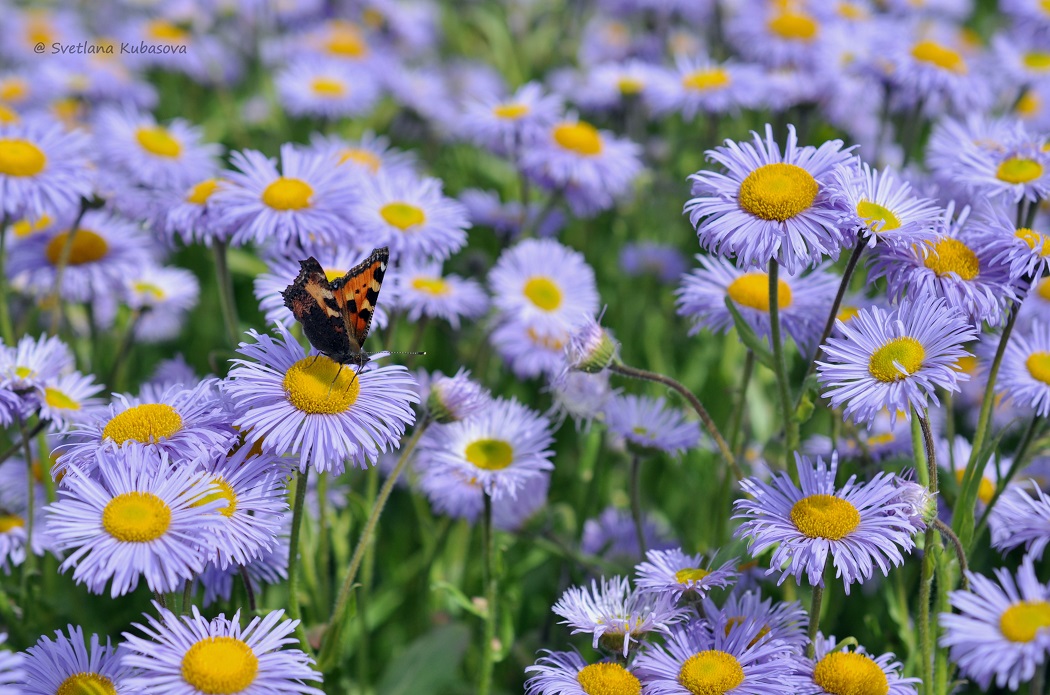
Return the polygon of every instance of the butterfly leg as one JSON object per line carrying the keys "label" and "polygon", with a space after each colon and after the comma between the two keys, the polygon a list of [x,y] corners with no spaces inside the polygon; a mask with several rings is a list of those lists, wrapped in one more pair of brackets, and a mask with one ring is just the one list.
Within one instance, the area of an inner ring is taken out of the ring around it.
{"label": "butterfly leg", "polygon": [[313,367],[317,360],[320,356],[320,352],[314,356],[314,357],[309,366],[311,368]]}
{"label": "butterfly leg", "polygon": [[344,392],[344,394],[349,391],[349,390],[354,383],[356,379],[358,374],[358,370],[354,370],[352,374],[352,377],[346,388]]}
{"label": "butterfly leg", "polygon": [[336,374],[329,386],[328,394],[326,395],[330,396],[333,388],[338,379],[342,369],[344,365],[340,363]]}

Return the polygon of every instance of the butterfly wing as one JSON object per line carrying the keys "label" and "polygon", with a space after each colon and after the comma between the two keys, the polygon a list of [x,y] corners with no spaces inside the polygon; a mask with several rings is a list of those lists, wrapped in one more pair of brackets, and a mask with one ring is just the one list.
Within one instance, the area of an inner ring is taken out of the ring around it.
{"label": "butterfly wing", "polygon": [[331,283],[331,288],[336,302],[342,313],[349,342],[351,353],[358,355],[362,353],[364,343],[368,335],[376,304],[389,259],[389,248],[383,247],[375,249],[365,260]]}
{"label": "butterfly wing", "polygon": [[343,311],[322,267],[313,256],[300,262],[301,269],[295,281],[282,292],[285,305],[301,325],[308,340],[319,351],[334,358],[350,353],[350,343]]}

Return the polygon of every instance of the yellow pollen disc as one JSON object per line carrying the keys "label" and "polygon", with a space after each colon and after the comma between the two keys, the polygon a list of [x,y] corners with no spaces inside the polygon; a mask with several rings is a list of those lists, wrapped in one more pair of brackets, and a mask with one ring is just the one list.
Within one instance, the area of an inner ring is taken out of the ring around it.
{"label": "yellow pollen disc", "polygon": [[1050,352],[1032,352],[1026,360],[1026,366],[1031,376],[1042,383],[1050,385]]}
{"label": "yellow pollen disc", "polygon": [[152,493],[134,491],[117,495],[107,503],[102,516],[102,524],[107,533],[118,541],[140,543],[152,541],[164,535],[170,526],[171,510],[165,501]]}
{"label": "yellow pollen disc", "polygon": [[[997,486],[995,482],[987,477],[982,477],[979,484],[978,493],[978,498],[983,504],[989,504],[996,491]],[[955,473],[957,483],[962,484],[965,471],[959,468]]]}
{"label": "yellow pollen disc", "polygon": [[875,232],[881,232],[894,230],[900,227],[900,221],[892,211],[885,207],[873,202],[863,200],[858,203],[856,208],[858,216],[867,223],[867,226]]}
{"label": "yellow pollen disc", "polygon": [[362,12],[362,18],[366,25],[375,30],[382,29],[386,23],[386,19],[382,12],[372,7],[367,7]]}
{"label": "yellow pollen disc", "polygon": [[844,323],[847,323],[859,314],[859,308],[852,306],[844,306],[837,315],[836,318]]}
{"label": "yellow pollen disc", "polygon": [[25,521],[22,517],[15,515],[0,515],[0,534],[6,533],[16,528],[21,528],[25,526]]}
{"label": "yellow pollen disc", "polygon": [[638,78],[628,77],[620,77],[617,82],[617,87],[622,95],[632,95],[640,93],[644,88],[644,82]]}
{"label": "yellow pollen disc", "polygon": [[869,373],[878,380],[885,383],[890,383],[902,380],[915,373],[922,367],[925,356],[925,350],[922,344],[916,339],[906,336],[891,340],[873,353],[869,361]]}
{"label": "yellow pollen disc", "polygon": [[966,74],[967,66],[961,54],[952,49],[932,40],[924,40],[917,43],[912,47],[911,54],[917,61],[924,62],[957,74]]}
{"label": "yellow pollen disc", "polygon": [[722,695],[735,688],[744,681],[744,671],[739,661],[731,654],[718,650],[707,650],[695,654],[687,659],[681,666],[677,680],[680,685],[694,695]]}
{"label": "yellow pollen disc", "polygon": [[866,19],[868,15],[867,11],[863,8],[849,2],[840,2],[836,7],[836,11],[840,17],[849,20],[857,20]]}
{"label": "yellow pollen disc", "polygon": [[351,25],[347,24],[334,30],[324,45],[325,50],[330,54],[350,58],[360,58],[367,54],[369,48],[358,30]]}
{"label": "yellow pollen disc", "polygon": [[1036,292],[1039,297],[1044,300],[1050,302],[1050,278],[1045,278],[1040,280],[1036,288]]}
{"label": "yellow pollen disc", "polygon": [[162,42],[171,43],[184,43],[188,38],[188,34],[185,30],[170,22],[165,20],[158,19],[149,22],[146,29],[146,33],[149,38]]}
{"label": "yellow pollen disc", "polygon": [[1029,228],[1020,228],[1015,231],[1015,236],[1023,240],[1033,251],[1038,249],[1039,254],[1042,256],[1050,255],[1050,243],[1048,243],[1046,236]]}
{"label": "yellow pollen disc", "polygon": [[219,179],[206,179],[195,185],[186,196],[185,200],[189,203],[203,206],[216,190],[219,184]]}
{"label": "yellow pollen disc", "polygon": [[924,260],[924,265],[935,272],[940,278],[950,273],[954,273],[964,280],[972,280],[978,276],[979,270],[979,260],[976,254],[965,243],[950,237],[945,237],[936,242]]}
{"label": "yellow pollen disc", "polygon": [[45,387],[45,401],[48,406],[54,409],[67,410],[79,410],[81,406],[78,402],[65,393],[52,387]]}
{"label": "yellow pollen disc", "polygon": [[143,149],[152,154],[163,157],[176,158],[181,154],[181,145],[164,127],[156,126],[139,128],[136,132],[136,140]]}
{"label": "yellow pollen disc", "polygon": [[750,173],[741,184],[739,192],[739,205],[745,211],[763,220],[783,222],[807,210],[813,203],[819,191],[819,185],[812,175],[804,169],[796,165],[784,163],[774,163],[761,166]]}
{"label": "yellow pollen disc", "polygon": [[556,283],[548,277],[540,276],[534,276],[526,282],[523,292],[528,299],[539,309],[550,312],[555,310],[562,304],[562,292]]}
{"label": "yellow pollen disc", "polygon": [[11,108],[1,103],[0,104],[0,124],[12,124],[17,123],[21,120],[19,114]]}
{"label": "yellow pollen disc", "polygon": [[1041,72],[1046,71],[1050,71],[1050,52],[1029,52],[1024,55],[1022,61],[1025,66],[1031,70]]}
{"label": "yellow pollen disc", "polygon": [[767,27],[774,34],[784,39],[805,42],[810,42],[815,38],[819,30],[819,25],[815,19],[802,13],[788,11],[779,14],[768,22]]}
{"label": "yellow pollen disc", "polygon": [[247,689],[255,681],[258,670],[258,658],[246,642],[232,637],[221,636],[204,638],[192,645],[183,656],[181,664],[181,674],[184,681],[207,695],[232,695]]}
{"label": "yellow pollen disc", "polygon": [[465,450],[465,458],[472,464],[485,470],[501,470],[513,463],[513,448],[507,441],[495,439],[480,439],[470,443]]}
{"label": "yellow pollen disc", "polygon": [[324,269],[327,281],[332,282],[337,279],[341,278],[346,274],[346,270],[340,269]]}
{"label": "yellow pollen disc", "polygon": [[43,229],[45,229],[51,225],[53,221],[50,215],[44,213],[39,219],[33,220],[25,218],[14,223],[11,227],[16,237],[23,238]]}
{"label": "yellow pollen disc", "polygon": [[503,104],[499,104],[492,108],[492,113],[498,118],[509,120],[516,120],[521,118],[528,114],[530,110],[528,104],[518,103],[507,103]]}
{"label": "yellow pollen disc", "polygon": [[823,657],[814,667],[813,681],[831,695],[886,695],[889,691],[888,679],[877,663],[868,656],[852,652],[832,652]]}
{"label": "yellow pollen disc", "polygon": [[28,94],[28,86],[24,80],[20,78],[15,77],[0,81],[0,101],[11,103],[22,101]]}
{"label": "yellow pollen disc", "polygon": [[147,403],[131,407],[113,417],[103,429],[102,435],[120,445],[132,440],[143,443],[150,443],[171,437],[182,429],[183,422],[179,413],[169,405],[161,403]]}
{"label": "yellow pollen disc", "polygon": [[[733,628],[743,623],[745,620],[744,616],[735,616],[729,618],[726,623],[725,630],[725,635],[728,637]],[[770,627],[767,625],[763,625],[754,639],[749,644],[749,646],[753,646],[770,632]]]}
{"label": "yellow pollen disc", "polygon": [[92,672],[82,672],[70,676],[63,681],[55,691],[55,695],[116,695],[117,691],[111,679],[103,675]]}
{"label": "yellow pollen disc", "polygon": [[268,185],[261,195],[263,203],[275,210],[283,211],[288,210],[299,210],[310,206],[310,200],[313,194],[313,190],[309,184],[297,178],[279,177]]}
{"label": "yellow pollen disc", "polygon": [[998,167],[996,173],[996,178],[1009,184],[1020,184],[1027,183],[1043,175],[1043,167],[1039,162],[1032,159],[1015,157],[1003,161]]}
{"label": "yellow pollen disc", "polygon": [[882,434],[872,436],[867,439],[867,444],[869,447],[873,447],[885,445],[895,442],[895,435],[892,433],[884,433]]}
{"label": "yellow pollen disc", "polygon": [[577,673],[577,681],[586,695],[641,695],[641,684],[638,678],[620,664],[607,662],[587,665]]}
{"label": "yellow pollen disc", "polygon": [[698,568],[684,568],[675,572],[675,578],[676,582],[684,584],[690,581],[699,581],[708,576],[710,572],[704,569]]}
{"label": "yellow pollen disc", "polygon": [[412,287],[421,292],[435,296],[442,296],[449,293],[449,286],[447,282],[441,278],[421,277],[417,277],[412,280]]}
{"label": "yellow pollen disc", "polygon": [[17,366],[14,371],[17,378],[22,379],[27,379],[35,374],[34,370],[30,369],[29,367],[23,366]]}
{"label": "yellow pollen disc", "polygon": [[236,511],[237,507],[237,496],[231,485],[221,477],[217,477],[210,481],[214,490],[192,505],[197,507],[203,506],[211,502],[223,499],[227,502],[226,506],[218,509],[222,515],[228,518],[232,517]]}
{"label": "yellow pollen disc", "polygon": [[383,206],[380,210],[380,214],[387,223],[402,231],[405,231],[412,227],[424,224],[426,220],[426,216],[423,210],[416,206],[403,202],[392,202]]}
{"label": "yellow pollen disc", "polygon": [[701,91],[712,90],[726,87],[730,84],[731,79],[728,73],[724,70],[719,68],[714,69],[698,70],[689,73],[682,77],[682,85],[686,88],[692,90]]}
{"label": "yellow pollen disc", "polygon": [[1041,100],[1038,95],[1033,90],[1028,90],[1023,95],[1015,104],[1015,110],[1018,115],[1022,117],[1032,117],[1039,113],[1042,107]]}
{"label": "yellow pollen disc", "polygon": [[22,139],[0,138],[0,175],[16,177],[24,177],[35,176],[43,171],[47,163],[47,158],[43,151],[32,143]]}
{"label": "yellow pollen disc", "polygon": [[332,414],[346,412],[356,401],[360,392],[360,380],[356,375],[354,369],[337,363],[326,356],[321,355],[316,357],[308,356],[298,361],[287,370],[283,382],[283,387],[287,394],[289,402],[300,411],[311,414]]}
{"label": "yellow pollen disc", "polygon": [[135,282],[133,285],[133,290],[142,295],[148,295],[152,300],[157,301],[163,300],[165,296],[163,289],[153,284],[145,282]]}
{"label": "yellow pollen disc", "polygon": [[566,340],[552,335],[542,335],[538,333],[531,326],[527,331],[527,335],[533,344],[554,352],[560,352],[565,349]]}
{"label": "yellow pollen disc", "polygon": [[592,156],[600,154],[603,148],[601,136],[597,129],[589,123],[582,121],[574,123],[563,122],[553,128],[553,138],[562,147],[583,156]]}
{"label": "yellow pollen disc", "polygon": [[972,355],[965,355],[957,359],[955,366],[961,372],[972,375],[976,372],[977,362],[977,358]]}
{"label": "yellow pollen disc", "polygon": [[855,530],[861,521],[860,514],[854,505],[844,499],[828,494],[814,494],[803,498],[794,504],[790,514],[792,522],[806,538],[823,538],[829,540],[840,540]]}
{"label": "yellow pollen disc", "polygon": [[316,77],[311,82],[310,86],[315,95],[326,98],[339,98],[344,96],[348,91],[346,84],[342,81],[333,78],[323,77]]}
{"label": "yellow pollen disc", "polygon": [[[108,244],[105,238],[87,229],[79,229],[73,238],[68,261],[68,266],[75,266],[99,261],[108,254]],[[48,244],[45,250],[45,256],[51,265],[57,266],[67,242],[69,231],[56,235]]]}
{"label": "yellow pollen disc", "polygon": [[[763,312],[768,312],[770,308],[769,277],[767,273],[761,272],[753,272],[742,275],[734,280],[729,286],[726,291],[728,295],[735,303]],[[792,290],[786,281],[778,279],[777,299],[779,308],[785,308],[790,306],[792,302]]]}
{"label": "yellow pollen disc", "polygon": [[1013,642],[1032,642],[1040,630],[1050,627],[1050,603],[1043,601],[1021,601],[1010,606],[1003,612],[1000,618],[1000,630],[1007,639]]}
{"label": "yellow pollen disc", "polygon": [[348,148],[342,151],[339,161],[340,164],[351,162],[368,169],[374,174],[378,172],[381,167],[381,160],[375,153],[359,148]]}

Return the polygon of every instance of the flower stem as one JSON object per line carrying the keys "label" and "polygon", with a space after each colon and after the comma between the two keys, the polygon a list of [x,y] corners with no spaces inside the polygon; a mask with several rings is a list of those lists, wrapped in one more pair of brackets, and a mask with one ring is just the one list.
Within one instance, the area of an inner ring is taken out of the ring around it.
{"label": "flower stem", "polygon": [[740,459],[742,455],[742,440],[740,436],[743,431],[743,423],[746,404],[746,395],[754,370],[755,357],[753,352],[749,349],[746,354],[741,379],[741,383],[737,399],[730,421],[728,432],[728,441],[735,459]]}
{"label": "flower stem", "polygon": [[640,499],[641,475],[641,457],[637,454],[633,454],[631,461],[630,495],[631,509],[640,556],[644,560],[647,550],[644,531],[644,521]]}
{"label": "flower stem", "polygon": [[484,496],[483,537],[483,559],[485,571],[485,581],[486,609],[483,636],[481,669],[479,679],[478,695],[488,695],[490,691],[494,664],[494,643],[496,630],[498,578],[496,572],[496,548],[491,496],[487,492]]}
{"label": "flower stem", "polygon": [[227,247],[224,241],[217,239],[213,243],[213,250],[218,288],[220,296],[220,307],[230,346],[236,348],[240,339],[239,322],[232,279],[228,266]]}
{"label": "flower stem", "polygon": [[1030,685],[1030,695],[1045,695],[1044,690],[1045,674],[1046,676],[1047,665],[1044,659],[1037,668]]}
{"label": "flower stem", "polygon": [[696,396],[682,384],[669,377],[645,370],[628,366],[617,360],[609,366],[610,371],[629,377],[652,381],[666,386],[677,392],[689,403],[700,418],[710,436],[714,439],[726,463],[731,466],[738,480],[744,477],[728,445],[722,436],[710,415]]}
{"label": "flower stem", "polygon": [[785,434],[785,469],[789,469],[793,452],[797,450],[799,441],[799,433],[798,424],[793,415],[794,411],[789,389],[787,368],[781,338],[778,295],[779,283],[778,276],[779,266],[776,260],[770,260],[768,273],[769,283],[770,330],[779,399],[781,406],[783,423]]}
{"label": "flower stem", "polygon": [[[27,478],[27,489],[25,531],[25,558],[22,569],[23,587],[23,597],[28,586],[28,580],[35,570],[36,558],[33,548],[34,518],[35,512],[35,478],[33,474],[33,459],[30,444],[33,435],[26,427],[25,421],[19,417],[18,420],[26,462]],[[43,458],[43,451],[40,456]]]}
{"label": "flower stem", "polygon": [[847,262],[842,279],[839,286],[819,341],[813,358],[809,363],[803,382],[816,369],[816,362],[821,356],[821,348],[832,332],[845,294],[848,290],[853,275],[866,246],[862,235],[858,235],[858,240]]}
{"label": "flower stem", "polygon": [[[936,616],[931,614],[930,605],[936,558],[939,551],[939,538],[937,528],[931,522],[926,529],[919,598],[920,606],[919,630],[921,654],[920,674],[927,694],[934,693],[934,653],[936,638]],[[928,473],[928,489],[932,500],[937,498],[938,484],[936,457],[932,432],[926,410],[921,414],[913,410],[913,417],[918,418],[922,434]],[[947,588],[942,581],[938,586],[938,592],[946,592]]]}
{"label": "flower stem", "polygon": [[62,283],[65,270],[69,262],[75,237],[80,227],[81,222],[88,208],[90,202],[86,199],[82,199],[78,213],[68,232],[59,256],[55,265],[54,283],[50,299],[52,303],[49,330],[49,335],[56,335],[60,328],[63,314],[64,302],[61,292]]}
{"label": "flower stem", "polygon": [[307,490],[309,467],[301,469],[297,472],[289,550],[289,602],[288,613],[289,617],[298,621],[296,627],[296,637],[300,641],[302,650],[310,655],[311,650],[302,620],[301,610],[299,600],[299,546],[301,531],[304,502]]}
{"label": "flower stem", "polygon": [[812,587],[811,601],[809,615],[807,657],[811,659],[814,658],[816,646],[815,641],[819,628],[819,624],[824,592],[824,587],[823,583],[829,562],[829,559],[825,558],[825,567],[821,574],[821,583]]}
{"label": "flower stem", "polygon": [[979,539],[987,524],[990,513],[1009,484],[1027,461],[1029,450],[1041,423],[1041,417],[1036,413],[1032,418],[1027,426],[1005,477],[997,482],[995,491],[982,513],[977,525],[974,537]]}

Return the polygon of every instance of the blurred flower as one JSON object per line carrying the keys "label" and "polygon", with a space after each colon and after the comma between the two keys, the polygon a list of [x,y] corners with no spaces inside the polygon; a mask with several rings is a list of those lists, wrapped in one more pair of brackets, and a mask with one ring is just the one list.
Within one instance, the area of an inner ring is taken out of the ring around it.
{"label": "blurred flower", "polygon": [[369,177],[377,175],[380,171],[391,172],[413,172],[417,165],[415,152],[405,151],[392,147],[388,137],[375,135],[372,131],[366,131],[361,137],[353,140],[347,140],[334,136],[322,136],[316,133],[310,136],[311,149],[323,155],[335,157],[341,166],[358,175]]}
{"label": "blurred flower", "polygon": [[552,377],[559,375],[566,370],[565,350],[571,335],[566,331],[540,332],[535,328],[518,320],[512,319],[505,321],[492,332],[489,338],[496,351],[519,379],[528,379],[542,374]]}
{"label": "blurred flower", "polygon": [[989,258],[991,264],[1008,266],[1010,280],[1028,282],[1041,277],[1050,266],[1050,237],[1032,228],[1018,226],[1009,216],[1007,205],[1000,202],[978,208],[982,212],[974,217],[971,224],[974,234],[974,249],[978,256]]}
{"label": "blurred flower", "polygon": [[961,168],[952,170],[951,175],[976,198],[995,203],[1015,204],[1023,200],[1034,203],[1046,198],[1050,192],[1050,152],[1044,148],[1045,135],[1030,135],[1019,129],[1003,148],[994,150],[973,148],[967,149],[960,155]]}
{"label": "blurred flower", "polygon": [[134,326],[135,336],[141,342],[158,342],[178,337],[187,315],[197,304],[200,291],[199,283],[195,274],[188,270],[173,266],[144,266],[125,279],[127,303],[132,309],[141,311],[141,315]]}
{"label": "blurred flower", "polygon": [[94,419],[103,403],[102,399],[93,397],[104,389],[103,385],[95,383],[93,374],[84,375],[78,372],[71,372],[47,380],[37,388],[36,396],[39,400],[38,416],[41,421],[50,420],[48,431],[52,433],[66,431],[73,425],[86,425]]}
{"label": "blurred flower", "polygon": [[56,631],[54,641],[45,635],[40,638],[34,646],[27,649],[25,655],[26,678],[23,684],[25,689],[21,691],[24,695],[53,695],[57,693],[93,692],[121,694],[129,692],[127,680],[131,670],[123,663],[121,652],[112,646],[108,638],[104,646],[96,633],[91,635],[90,644],[86,643],[83,629],[79,626],[67,625],[68,637],[60,630]]}
{"label": "blurred flower", "polygon": [[479,414],[483,409],[491,404],[491,394],[477,382],[470,377],[470,372],[461,367],[454,376],[449,377],[437,372],[431,380],[426,398],[427,411],[436,422],[444,424],[460,421]]}
{"label": "blurred flower", "polygon": [[464,105],[461,117],[462,134],[477,144],[499,155],[517,158],[549,128],[553,125],[561,114],[562,106],[560,97],[546,93],[543,86],[536,82],[529,82],[519,88],[512,96],[491,96],[481,99],[475,98]]}
{"label": "blurred flower", "polygon": [[806,659],[800,661],[799,674],[808,682],[797,691],[802,695],[840,694],[846,692],[879,692],[888,695],[914,695],[918,692],[915,686],[922,683],[919,678],[901,678],[902,664],[895,660],[892,652],[872,657],[863,646],[858,645],[852,650],[846,647],[836,650],[837,641],[834,635],[826,637],[819,633],[815,642],[816,651],[814,660]]}
{"label": "blurred flower", "polygon": [[1035,319],[1027,330],[1017,331],[1007,345],[1003,354],[999,377],[995,385],[995,391],[1008,398],[1018,407],[1033,410],[1038,415],[1045,417],[1050,414],[1050,323]]}
{"label": "blurred flower", "polygon": [[617,359],[619,345],[607,330],[601,326],[598,320],[588,317],[586,321],[572,333],[566,349],[566,361],[570,369],[593,373],[602,372]]}
{"label": "blurred flower", "polygon": [[713,559],[706,559],[701,555],[691,555],[684,553],[680,547],[668,550],[649,550],[646,554],[647,561],[639,564],[635,567],[637,577],[636,584],[640,590],[669,593],[676,602],[687,596],[691,600],[704,598],[711,589],[731,586],[735,580],[737,575],[735,568],[738,559],[733,558],[714,569]]}
{"label": "blurred flower", "polygon": [[293,116],[335,119],[366,116],[372,109],[380,96],[380,88],[374,75],[368,70],[352,67],[334,59],[322,59],[306,56],[296,59],[277,73],[274,78],[275,84],[281,103],[286,111]]}
{"label": "blurred flower", "polygon": [[220,225],[213,207],[213,195],[223,183],[219,178],[209,177],[197,181],[180,189],[172,190],[168,195],[157,195],[158,214],[158,222],[154,229],[162,230],[170,244],[177,236],[186,244],[199,243],[211,245],[215,240],[227,241],[230,230]]}
{"label": "blurred flower", "polygon": [[1050,500],[1035,481],[1031,481],[1031,490],[1020,484],[1009,486],[1002,494],[996,505],[992,509],[989,519],[992,547],[1004,553],[1014,548],[1024,545],[1026,553],[1036,561],[1040,560],[1047,545],[1050,541]]}
{"label": "blurred flower", "polygon": [[471,321],[480,318],[488,309],[489,298],[481,284],[473,279],[466,279],[454,274],[442,275],[442,262],[435,260],[421,260],[413,255],[403,259],[392,278],[393,286],[394,304],[403,310],[408,321],[415,323],[425,318],[442,319],[448,322],[453,329],[458,330],[462,320]]}
{"label": "blurred flower", "polygon": [[497,192],[468,188],[460,192],[459,199],[467,208],[470,219],[475,227],[488,227],[501,236],[514,239],[526,229],[533,230],[538,238],[545,238],[557,235],[565,223],[565,215],[560,210],[547,208],[538,203],[534,203],[524,206],[518,201],[512,200],[504,203]]}
{"label": "blurred flower", "polygon": [[624,438],[628,443],[648,452],[660,451],[673,456],[677,456],[698,445],[700,438],[700,425],[692,420],[687,420],[680,409],[669,407],[665,399],[631,395],[616,395],[611,398],[605,407],[605,419],[610,432]]}
{"label": "blurred flower", "polygon": [[588,695],[592,693],[619,693],[628,694],[641,692],[641,684],[636,676],[624,666],[616,662],[606,661],[589,664],[576,651],[568,652],[556,652],[544,649],[546,655],[539,658],[534,665],[525,668],[525,672],[532,674],[525,685],[526,695]]}
{"label": "blurred flower", "polygon": [[798,601],[775,601],[768,597],[763,600],[760,590],[748,590],[741,592],[738,585],[719,608],[709,597],[704,599],[702,606],[702,614],[712,623],[725,623],[727,631],[734,626],[752,621],[759,627],[758,638],[781,642],[789,647],[795,654],[801,654],[808,641],[807,629],[809,621],[808,614]]}
{"label": "blurred flower", "polygon": [[16,346],[0,346],[0,385],[17,391],[43,387],[47,382],[56,378],[72,369],[74,362],[73,354],[69,347],[57,336],[42,335],[37,340],[28,335],[21,336]]}
{"label": "blurred flower", "polygon": [[687,58],[678,56],[674,70],[653,81],[649,91],[649,100],[655,113],[662,114],[672,111],[680,112],[685,121],[692,121],[699,115],[735,113],[756,105],[763,73],[757,67],[733,61],[718,63],[706,57]]}
{"label": "blurred flower", "polygon": [[687,262],[683,254],[672,246],[651,241],[625,243],[620,255],[620,267],[624,273],[630,276],[636,276],[646,274],[653,274],[663,283],[675,283],[687,269]]}
{"label": "blurred flower", "polygon": [[19,219],[23,217],[38,218],[45,214],[63,214],[75,212],[80,200],[91,196],[93,185],[93,169],[86,155],[87,140],[80,132],[66,130],[60,123],[38,116],[23,123],[7,124],[0,122],[0,214],[11,219]]}
{"label": "blurred flower", "polygon": [[604,417],[605,408],[609,400],[615,392],[611,386],[608,372],[591,373],[568,370],[552,378],[548,389],[552,396],[552,415],[559,424],[567,417],[572,417],[578,427],[588,428],[592,420]]}

